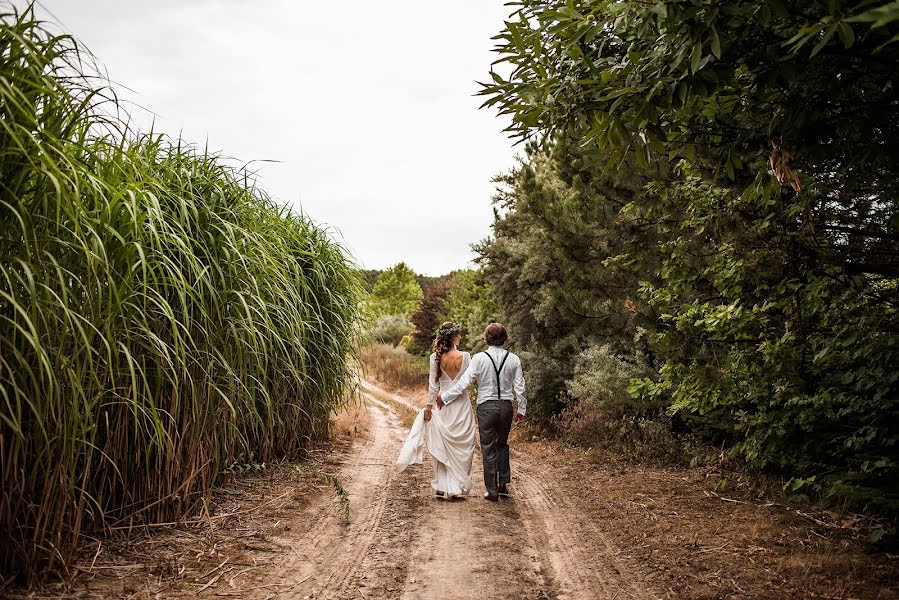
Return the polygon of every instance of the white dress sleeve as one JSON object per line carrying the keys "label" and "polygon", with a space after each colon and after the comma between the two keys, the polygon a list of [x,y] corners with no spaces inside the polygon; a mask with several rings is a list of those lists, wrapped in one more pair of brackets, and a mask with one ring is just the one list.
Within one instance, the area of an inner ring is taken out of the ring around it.
{"label": "white dress sleeve", "polygon": [[432,406],[435,402],[437,394],[439,390],[439,385],[437,381],[439,369],[439,365],[437,365],[436,354],[432,353],[429,360],[430,364],[429,372],[427,404]]}

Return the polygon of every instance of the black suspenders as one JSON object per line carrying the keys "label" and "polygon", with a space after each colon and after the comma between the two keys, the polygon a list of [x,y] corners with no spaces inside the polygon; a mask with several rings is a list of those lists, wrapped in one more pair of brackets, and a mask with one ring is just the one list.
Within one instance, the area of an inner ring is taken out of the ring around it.
{"label": "black suspenders", "polygon": [[498,368],[497,367],[495,361],[489,353],[485,351],[484,353],[488,358],[492,364],[495,372],[496,377],[497,389],[497,399],[501,401],[501,393],[500,374],[508,357],[510,353],[507,351],[500,364]]}

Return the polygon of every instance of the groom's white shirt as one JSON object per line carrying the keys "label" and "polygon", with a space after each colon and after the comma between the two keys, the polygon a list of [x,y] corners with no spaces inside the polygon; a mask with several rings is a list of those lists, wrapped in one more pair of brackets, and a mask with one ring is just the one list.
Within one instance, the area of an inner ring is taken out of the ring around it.
{"label": "groom's white shirt", "polygon": [[[476,382],[478,386],[477,400],[478,404],[497,397],[497,383],[494,365],[484,353],[479,353],[472,357],[469,367],[456,382],[447,390],[441,393],[441,397],[444,403],[448,404],[460,396],[471,384]],[[490,346],[487,351],[495,362],[496,367],[500,366],[501,362],[508,352],[508,356],[499,376],[501,391],[501,399],[511,401],[516,397],[518,401],[518,413],[524,415],[526,411],[526,391],[521,362],[518,356],[498,346]]]}

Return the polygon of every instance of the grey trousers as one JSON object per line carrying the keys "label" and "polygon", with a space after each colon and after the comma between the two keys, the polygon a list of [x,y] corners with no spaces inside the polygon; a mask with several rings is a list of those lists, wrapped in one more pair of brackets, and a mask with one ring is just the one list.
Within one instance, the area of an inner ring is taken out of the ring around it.
{"label": "grey trousers", "polygon": [[477,409],[478,423],[483,462],[484,482],[488,493],[495,497],[498,493],[498,484],[507,484],[511,482],[508,438],[513,418],[513,406],[511,402],[506,400],[489,400],[478,405]]}

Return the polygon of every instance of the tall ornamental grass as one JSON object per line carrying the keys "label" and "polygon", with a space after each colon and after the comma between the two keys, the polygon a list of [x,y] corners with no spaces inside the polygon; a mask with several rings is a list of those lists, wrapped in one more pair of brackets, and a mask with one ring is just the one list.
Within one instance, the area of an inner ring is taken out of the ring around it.
{"label": "tall ornamental grass", "polygon": [[326,432],[328,412],[344,399],[350,381],[346,358],[354,346],[359,289],[358,276],[341,248],[307,218],[286,212],[216,157],[156,136],[130,134],[110,91],[94,84],[81,49],[71,37],[53,35],[29,10],[0,14],[0,443],[0,570],[29,576],[69,565],[83,535],[181,519],[206,494],[223,468],[252,454],[258,461],[300,456],[310,441]]}

